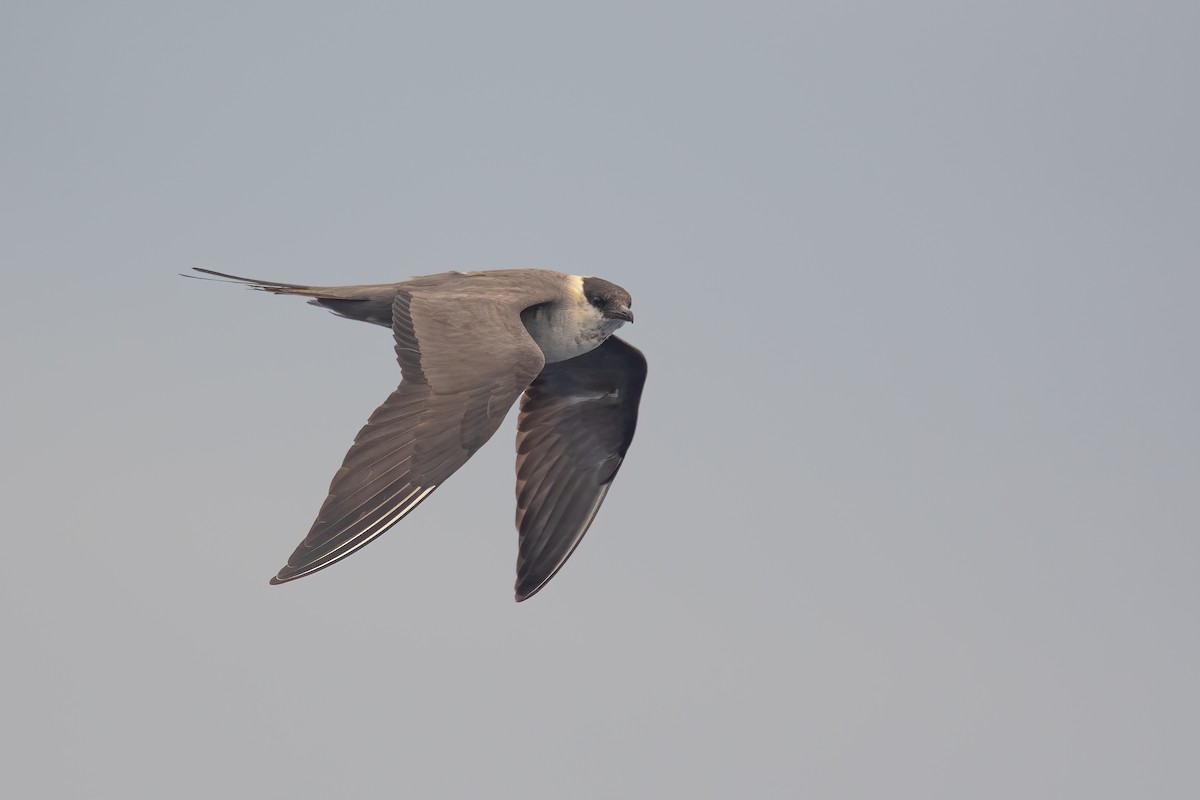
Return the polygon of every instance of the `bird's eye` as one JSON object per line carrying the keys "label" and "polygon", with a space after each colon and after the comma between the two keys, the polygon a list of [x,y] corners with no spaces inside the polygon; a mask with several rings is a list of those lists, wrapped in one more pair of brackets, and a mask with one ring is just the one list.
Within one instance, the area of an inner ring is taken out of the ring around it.
{"label": "bird's eye", "polygon": [[603,305],[603,298],[598,295],[593,295],[590,299],[591,304],[598,307]]}

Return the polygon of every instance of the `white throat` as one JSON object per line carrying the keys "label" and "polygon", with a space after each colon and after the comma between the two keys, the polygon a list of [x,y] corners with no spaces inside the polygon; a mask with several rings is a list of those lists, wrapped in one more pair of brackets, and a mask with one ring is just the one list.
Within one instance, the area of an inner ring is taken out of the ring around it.
{"label": "white throat", "polygon": [[570,359],[595,349],[624,324],[623,320],[607,318],[584,299],[581,292],[579,297],[567,302],[545,304],[525,312],[522,318],[531,336],[542,350],[547,364]]}

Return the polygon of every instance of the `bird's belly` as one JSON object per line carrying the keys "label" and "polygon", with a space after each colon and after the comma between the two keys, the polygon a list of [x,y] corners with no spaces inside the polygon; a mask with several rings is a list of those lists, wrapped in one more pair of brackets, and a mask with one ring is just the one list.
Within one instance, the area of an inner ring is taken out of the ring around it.
{"label": "bird's belly", "polygon": [[568,360],[588,352],[599,346],[606,337],[590,336],[580,332],[553,331],[545,335],[540,336],[530,331],[535,341],[542,350],[546,363],[551,363]]}
{"label": "bird's belly", "polygon": [[531,336],[542,350],[546,363],[551,363],[568,360],[591,351],[604,342],[615,329],[610,320],[597,323],[589,320],[583,324],[565,314],[531,314],[522,318]]}

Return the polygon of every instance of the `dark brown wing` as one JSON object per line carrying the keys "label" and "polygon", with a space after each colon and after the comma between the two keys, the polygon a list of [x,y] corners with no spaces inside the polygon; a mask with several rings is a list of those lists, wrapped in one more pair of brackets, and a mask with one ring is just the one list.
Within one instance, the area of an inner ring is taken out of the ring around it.
{"label": "dark brown wing", "polygon": [[470,458],[492,436],[513,403],[539,372],[544,361],[540,350],[521,323],[519,310],[510,303],[494,304],[478,297],[464,307],[462,298],[416,295],[402,289],[396,296],[391,311],[397,354],[404,376],[397,390],[376,410],[359,433],[330,486],[329,493],[309,533],[271,583],[283,583],[322,569],[357,551],[404,517]]}
{"label": "dark brown wing", "polygon": [[546,365],[522,398],[517,439],[517,525],[520,540],[517,567],[516,596],[518,603],[539,591],[564,564],[583,537],[599,509],[631,443],[636,425],[639,403],[647,371],[645,358],[636,348],[612,336],[602,346],[582,356]]}

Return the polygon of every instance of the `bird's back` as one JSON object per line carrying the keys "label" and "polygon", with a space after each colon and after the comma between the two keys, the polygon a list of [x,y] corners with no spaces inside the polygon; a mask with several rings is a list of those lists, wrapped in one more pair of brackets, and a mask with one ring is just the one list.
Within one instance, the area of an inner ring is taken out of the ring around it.
{"label": "bird's back", "polygon": [[473,272],[450,272],[416,277],[400,283],[333,287],[303,287],[312,304],[326,308],[342,317],[390,327],[392,323],[392,307],[398,292],[405,291],[418,298],[432,302],[449,312],[485,304],[519,313],[534,302],[565,298],[570,276],[563,273],[539,269],[505,269]]}

